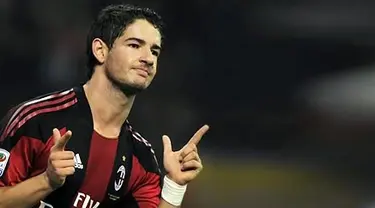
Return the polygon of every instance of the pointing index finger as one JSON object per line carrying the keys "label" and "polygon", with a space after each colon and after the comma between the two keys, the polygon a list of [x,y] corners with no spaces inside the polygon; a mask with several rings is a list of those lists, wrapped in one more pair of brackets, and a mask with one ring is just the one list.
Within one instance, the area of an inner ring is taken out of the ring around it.
{"label": "pointing index finger", "polygon": [[207,125],[205,125],[201,127],[193,136],[189,141],[188,144],[193,144],[197,145],[200,141],[204,134],[209,130],[209,126]]}
{"label": "pointing index finger", "polygon": [[55,143],[51,150],[52,151],[64,151],[64,149],[67,143],[71,137],[72,136],[72,132],[71,131],[67,131],[63,136],[61,136],[59,130],[55,129],[54,128],[53,133],[54,141]]}

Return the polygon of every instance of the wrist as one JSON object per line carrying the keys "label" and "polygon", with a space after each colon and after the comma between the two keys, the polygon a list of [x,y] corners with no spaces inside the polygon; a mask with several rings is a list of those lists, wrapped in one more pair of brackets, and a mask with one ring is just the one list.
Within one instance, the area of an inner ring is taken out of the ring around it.
{"label": "wrist", "polygon": [[166,176],[164,176],[164,181],[161,195],[164,200],[170,204],[174,206],[180,206],[182,202],[183,198],[187,188],[187,185],[180,185],[175,182]]}
{"label": "wrist", "polygon": [[42,187],[46,190],[51,191],[49,192],[53,192],[55,189],[51,184],[48,176],[46,172],[43,173],[39,175],[41,180],[40,179]]}

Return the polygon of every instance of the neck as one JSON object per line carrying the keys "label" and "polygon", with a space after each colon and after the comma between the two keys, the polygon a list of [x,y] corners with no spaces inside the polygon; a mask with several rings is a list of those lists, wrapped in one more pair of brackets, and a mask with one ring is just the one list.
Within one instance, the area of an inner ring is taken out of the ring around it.
{"label": "neck", "polygon": [[128,96],[115,87],[113,85],[104,74],[99,76],[99,73],[94,73],[92,77],[83,87],[92,113],[94,124],[94,129],[99,133],[108,138],[118,137],[122,126],[128,117],[135,98],[135,96]]}

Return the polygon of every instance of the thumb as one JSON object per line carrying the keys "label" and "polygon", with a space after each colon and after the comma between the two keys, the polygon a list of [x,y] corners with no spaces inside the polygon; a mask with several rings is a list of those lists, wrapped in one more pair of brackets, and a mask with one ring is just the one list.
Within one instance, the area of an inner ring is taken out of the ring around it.
{"label": "thumb", "polygon": [[172,150],[172,147],[170,138],[166,135],[164,135],[162,136],[164,151],[164,153],[169,152],[173,151]]}
{"label": "thumb", "polygon": [[53,148],[52,146],[51,151],[64,151],[64,149],[67,143],[71,137],[72,133],[71,131],[67,131],[63,136],[61,136],[59,130],[56,129],[56,127],[53,131],[54,143],[55,141]]}

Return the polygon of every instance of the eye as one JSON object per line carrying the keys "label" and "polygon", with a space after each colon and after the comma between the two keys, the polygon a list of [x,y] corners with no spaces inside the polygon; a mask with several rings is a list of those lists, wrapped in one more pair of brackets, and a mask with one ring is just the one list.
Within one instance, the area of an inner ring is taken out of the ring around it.
{"label": "eye", "polygon": [[132,43],[127,45],[129,46],[129,47],[138,49],[140,46],[138,44]]}
{"label": "eye", "polygon": [[152,53],[154,56],[158,57],[160,53],[160,52],[153,50]]}

